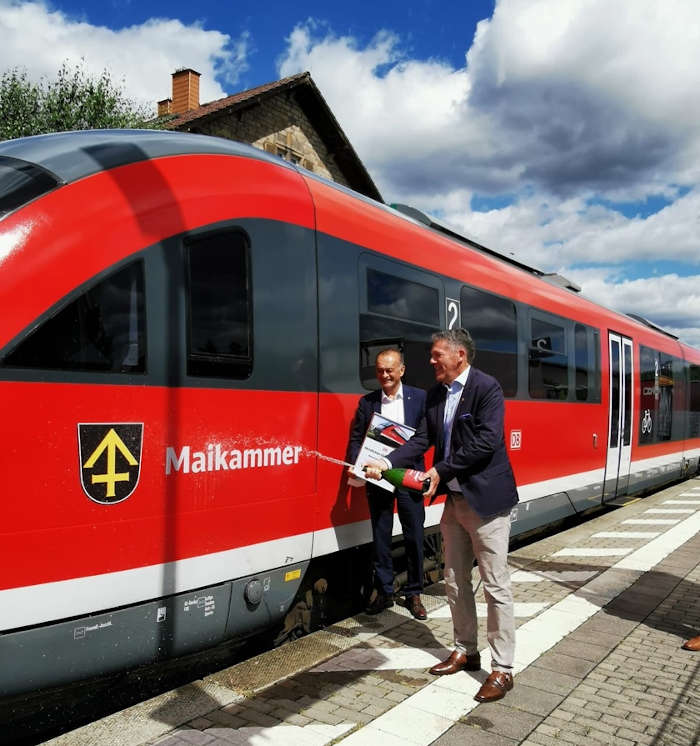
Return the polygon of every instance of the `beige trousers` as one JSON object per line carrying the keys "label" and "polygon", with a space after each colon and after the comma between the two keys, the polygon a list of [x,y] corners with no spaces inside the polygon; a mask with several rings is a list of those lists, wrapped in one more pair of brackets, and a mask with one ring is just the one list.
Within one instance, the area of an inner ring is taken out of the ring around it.
{"label": "beige trousers", "polygon": [[446,501],[440,525],[445,547],[445,574],[446,592],[453,622],[455,650],[469,654],[478,652],[476,607],[472,582],[472,571],[474,559],[478,560],[478,567],[483,583],[487,606],[487,637],[492,659],[492,670],[510,672],[513,665],[515,641],[514,613],[509,570],[507,565],[508,543],[510,531],[510,511],[484,519],[471,508],[463,497],[455,497],[450,494]]}

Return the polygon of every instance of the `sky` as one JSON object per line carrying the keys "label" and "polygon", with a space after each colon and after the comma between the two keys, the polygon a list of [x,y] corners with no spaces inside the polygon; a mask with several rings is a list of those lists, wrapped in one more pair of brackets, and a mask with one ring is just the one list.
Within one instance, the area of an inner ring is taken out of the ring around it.
{"label": "sky", "polygon": [[545,271],[561,273],[581,286],[585,296],[620,311],[640,314],[700,349],[700,2],[693,0],[358,0],[353,3],[201,0],[197,2],[134,0],[67,0],[45,1],[0,0],[0,71],[20,66],[34,79],[53,77],[63,61],[82,62],[95,75],[106,68],[131,99],[149,106],[170,95],[170,73],[186,66],[201,72],[200,100],[204,102],[308,70],[387,202],[409,203],[486,245]]}

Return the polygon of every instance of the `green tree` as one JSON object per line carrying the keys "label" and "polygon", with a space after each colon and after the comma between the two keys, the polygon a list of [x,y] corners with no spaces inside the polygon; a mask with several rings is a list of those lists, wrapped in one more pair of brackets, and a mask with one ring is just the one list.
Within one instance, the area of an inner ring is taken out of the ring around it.
{"label": "green tree", "polygon": [[154,116],[145,107],[137,105],[125,96],[122,88],[114,84],[108,71],[104,70],[99,76],[89,76],[81,63],[71,68],[64,62],[54,80],[43,79],[38,83],[31,82],[25,69],[14,68],[4,72],[0,78],[0,139],[8,139],[50,132],[89,129],[108,128],[155,127]]}

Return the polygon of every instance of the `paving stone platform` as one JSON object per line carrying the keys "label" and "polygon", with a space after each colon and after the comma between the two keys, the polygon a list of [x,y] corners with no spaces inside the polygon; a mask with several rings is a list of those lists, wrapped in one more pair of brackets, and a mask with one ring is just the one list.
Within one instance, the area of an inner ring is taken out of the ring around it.
{"label": "paving stone platform", "polygon": [[[700,654],[681,650],[683,640],[700,632],[700,479],[693,479],[605,513],[574,528],[524,546],[510,554],[516,605],[517,643],[514,689],[500,702],[479,705],[472,699],[488,671],[433,678],[426,670],[448,653],[453,638],[442,584],[427,589],[423,599],[430,616],[427,622],[416,621],[398,605],[373,618],[363,614],[47,742],[56,746],[180,745],[191,744],[270,746],[321,746],[338,743],[344,746],[513,745],[595,744],[681,746],[700,744]],[[480,619],[480,640],[485,641],[485,617]],[[479,614],[483,612],[483,593],[478,589]],[[482,666],[489,666],[487,650],[482,650]]]}

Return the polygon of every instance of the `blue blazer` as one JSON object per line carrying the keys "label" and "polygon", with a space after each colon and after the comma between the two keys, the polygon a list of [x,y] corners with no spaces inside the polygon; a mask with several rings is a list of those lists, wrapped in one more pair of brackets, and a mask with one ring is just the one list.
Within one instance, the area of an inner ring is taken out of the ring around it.
{"label": "blue blazer", "polygon": [[[346,460],[351,463],[355,463],[372,416],[376,412],[381,414],[381,388],[362,397],[359,401],[352,427],[348,446]],[[423,419],[425,411],[426,394],[424,390],[403,384],[404,424],[416,429]],[[424,450],[414,456],[406,466],[413,469],[424,470]]]}
{"label": "blue blazer", "polygon": [[424,453],[431,445],[435,446],[435,468],[441,479],[437,494],[447,493],[447,483],[455,477],[471,507],[484,518],[510,510],[518,501],[516,484],[505,446],[504,429],[505,404],[502,390],[497,380],[472,366],[457,407],[453,423],[450,452],[445,457],[443,419],[447,391],[444,385],[438,384],[427,392],[426,414],[415,435],[408,443],[392,452],[387,458],[393,466],[407,466],[413,462],[419,452]]}

